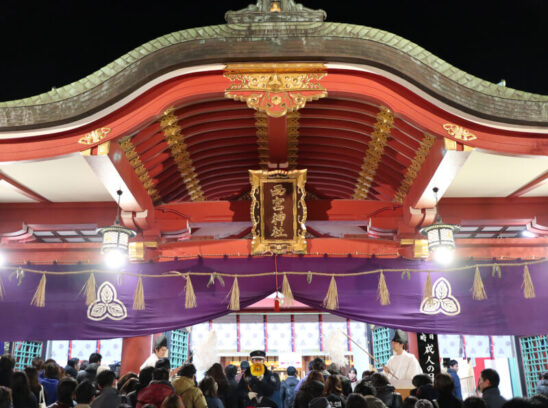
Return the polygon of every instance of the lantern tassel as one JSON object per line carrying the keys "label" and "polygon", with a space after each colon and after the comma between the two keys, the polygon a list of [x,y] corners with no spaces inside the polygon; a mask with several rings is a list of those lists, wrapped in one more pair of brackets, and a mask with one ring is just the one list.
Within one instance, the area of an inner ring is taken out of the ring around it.
{"label": "lantern tassel", "polygon": [[335,310],[338,309],[339,305],[338,300],[338,291],[335,278],[332,276],[327,293],[325,297],[323,302],[323,306],[327,309],[331,310]]}
{"label": "lantern tassel", "polygon": [[283,301],[283,305],[285,306],[289,306],[293,303],[294,299],[290,285],[286,274],[284,272],[284,276],[282,286],[282,294],[284,298]]}
{"label": "lantern tassel", "polygon": [[38,307],[45,307],[45,296],[46,282],[46,278],[45,274],[42,274],[42,276],[38,286],[34,295],[31,301],[31,305]]}
{"label": "lantern tassel", "polygon": [[81,293],[83,292],[86,298],[85,304],[88,306],[96,300],[96,281],[93,273],[91,273],[89,278],[88,279],[80,292]]}
{"label": "lantern tassel", "polygon": [[185,308],[187,309],[196,308],[197,306],[196,297],[191,280],[190,275],[188,274],[186,275],[185,296]]}
{"label": "lantern tassel", "polygon": [[487,296],[485,291],[484,286],[478,266],[476,266],[475,274],[474,279],[472,291],[472,298],[475,300],[483,300],[487,299]]}
{"label": "lantern tassel", "polygon": [[378,285],[378,295],[377,299],[380,300],[380,304],[383,306],[389,305],[390,303],[390,296],[385,279],[383,272],[381,270]]}
{"label": "lantern tassel", "polygon": [[134,297],[133,310],[145,310],[145,305],[144,290],[143,286],[142,279],[143,278],[139,277]]}
{"label": "lantern tassel", "polygon": [[236,276],[234,279],[233,285],[230,292],[229,291],[230,297],[228,308],[230,310],[236,311],[240,310],[240,292],[238,283],[238,279]]}
{"label": "lantern tassel", "polygon": [[535,290],[530,274],[529,269],[527,265],[524,266],[524,271],[522,287],[524,290],[524,297],[527,299],[535,298],[536,297]]}
{"label": "lantern tassel", "polygon": [[423,298],[423,302],[425,299],[427,302],[431,302],[433,298],[433,287],[432,283],[431,274],[429,270],[427,276],[424,286]]}

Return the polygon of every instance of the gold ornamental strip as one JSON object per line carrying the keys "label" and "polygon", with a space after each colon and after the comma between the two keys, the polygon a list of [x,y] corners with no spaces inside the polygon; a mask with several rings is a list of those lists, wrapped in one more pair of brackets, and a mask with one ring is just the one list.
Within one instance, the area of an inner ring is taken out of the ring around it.
{"label": "gold ornamental strip", "polygon": [[269,154],[268,125],[267,113],[262,112],[256,112],[255,117],[256,121],[255,121],[257,141],[257,145],[259,160],[259,165],[262,170],[268,170]]}
{"label": "gold ornamental strip", "polygon": [[374,130],[371,136],[371,140],[368,145],[368,147],[356,185],[353,198],[356,199],[366,199],[370,188],[373,181],[386,146],[387,141],[394,123],[394,114],[386,107],[381,105],[380,111],[377,115],[377,120],[374,126]]}
{"label": "gold ornamental strip", "polygon": [[181,132],[181,128],[177,124],[178,120],[177,116],[173,113],[173,109],[167,109],[164,113],[160,121],[161,128],[171,152],[172,157],[177,166],[181,176],[190,195],[192,201],[205,201],[205,197],[202,190],[191,158],[184,141],[184,137]]}
{"label": "gold ornamental strip", "polygon": [[156,188],[156,184],[149,174],[148,171],[142,162],[141,163],[140,157],[133,144],[129,137],[120,143],[121,147],[124,152],[126,157],[129,161],[136,174],[154,203],[160,202],[163,199]]}
{"label": "gold ornamental strip", "polygon": [[394,202],[401,204],[405,198],[410,188],[417,176],[431,148],[435,141],[435,137],[429,134],[425,134],[424,137],[420,143],[419,149],[417,150],[413,159],[405,174],[401,184],[393,199]]}
{"label": "gold ornamental strip", "polygon": [[296,169],[298,160],[298,148],[299,126],[300,126],[299,122],[300,114],[297,112],[292,112],[287,114],[287,154],[289,169]]}

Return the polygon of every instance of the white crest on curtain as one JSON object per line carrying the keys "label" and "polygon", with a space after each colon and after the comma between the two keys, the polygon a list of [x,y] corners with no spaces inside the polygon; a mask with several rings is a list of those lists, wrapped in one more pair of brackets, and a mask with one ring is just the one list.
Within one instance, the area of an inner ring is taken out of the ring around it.
{"label": "white crest on curtain", "polygon": [[97,293],[97,298],[94,302],[90,304],[87,310],[87,318],[94,321],[100,321],[107,318],[113,320],[124,320],[127,316],[127,310],[125,306],[117,297],[117,293],[115,287],[109,282],[104,282],[99,287]]}
{"label": "white crest on curtain", "polygon": [[438,278],[433,285],[433,298],[429,299],[425,298],[421,303],[420,308],[421,313],[432,315],[442,313],[449,316],[452,316],[460,314],[460,302],[451,294],[452,290],[450,283],[444,278]]}

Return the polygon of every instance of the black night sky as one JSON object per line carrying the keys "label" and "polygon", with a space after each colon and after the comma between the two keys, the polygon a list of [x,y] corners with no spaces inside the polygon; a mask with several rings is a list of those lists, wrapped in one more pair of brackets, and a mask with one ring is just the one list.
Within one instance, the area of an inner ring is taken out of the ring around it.
{"label": "black night sky", "polygon": [[[60,87],[88,75],[134,48],[161,35],[187,28],[224,23],[224,11],[244,8],[255,0],[148,1],[130,0],[77,0],[29,2],[18,0],[3,0],[0,4],[0,30],[2,49],[0,68],[0,101],[23,98]],[[415,42],[450,63],[467,72],[495,83],[504,78],[508,87],[548,95],[548,0],[497,1],[391,0],[348,0],[301,0],[306,7],[324,9],[328,16],[327,20],[375,27],[389,31]]]}

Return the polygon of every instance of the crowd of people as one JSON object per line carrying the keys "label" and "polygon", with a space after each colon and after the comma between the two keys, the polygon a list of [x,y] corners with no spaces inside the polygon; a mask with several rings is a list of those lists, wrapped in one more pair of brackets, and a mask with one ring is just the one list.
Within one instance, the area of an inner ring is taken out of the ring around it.
{"label": "crowd of people", "polygon": [[482,397],[468,397],[463,402],[460,390],[456,390],[451,371],[437,374],[433,381],[430,376],[421,373],[412,378],[413,390],[404,400],[383,372],[364,371],[360,380],[354,368],[349,369],[347,375],[343,375],[335,363],[327,366],[320,357],[310,361],[307,373],[300,380],[294,367],[286,368],[287,377],[282,382],[277,373],[270,371],[264,363],[265,354],[261,350],[250,354],[251,362],[243,361],[239,368],[233,365],[223,367],[217,363],[209,367],[200,383],[196,382],[196,367],[192,364],[186,364],[173,370],[167,357],[150,360],[154,365],[143,366],[139,373],[129,372],[118,378],[116,372],[101,364],[102,356],[97,353],[92,353],[87,361],[70,360],[63,369],[53,360],[44,361],[40,358],[35,358],[30,366],[21,371],[14,371],[15,361],[11,355],[0,356],[0,408],[86,408],[241,408],[256,407],[279,408],[515,408],[548,407],[548,372],[538,385],[539,394],[529,399],[517,398],[507,401],[499,393],[499,376],[495,370],[487,369],[482,371],[477,385]]}

